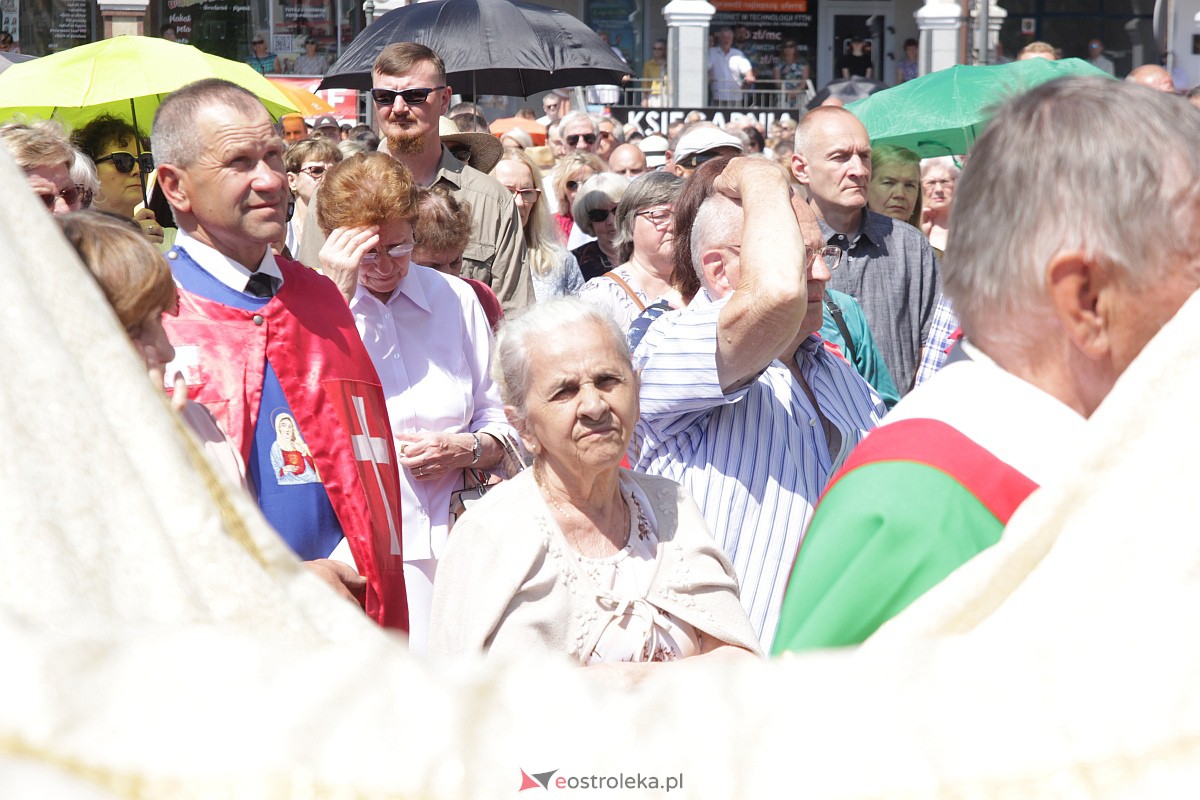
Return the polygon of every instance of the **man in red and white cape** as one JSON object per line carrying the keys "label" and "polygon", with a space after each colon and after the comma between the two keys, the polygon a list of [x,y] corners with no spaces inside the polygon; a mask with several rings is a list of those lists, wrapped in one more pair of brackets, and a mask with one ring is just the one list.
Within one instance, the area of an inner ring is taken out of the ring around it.
{"label": "man in red and white cape", "polygon": [[[396,458],[379,380],[338,291],[331,281],[272,253],[269,245],[283,236],[288,195],[283,157],[284,145],[260,101],[244,89],[224,81],[205,80],[170,94],[157,111],[152,132],[160,185],[173,210],[180,232],[167,257],[180,290],[179,316],[167,320],[167,330],[178,354],[166,374],[182,371],[191,396],[212,412],[243,458],[261,511],[301,559],[338,590],[358,600],[373,619],[383,626],[408,630]],[[348,549],[358,570],[330,558],[338,548]]]}
{"label": "man in red and white cape", "polygon": [[[1062,480],[1088,437],[1087,421],[1135,357],[1200,285],[1200,160],[1194,144],[1195,112],[1173,98],[1109,80],[1076,79],[1045,84],[1008,104],[978,141],[956,189],[953,232],[946,255],[942,280],[966,333],[959,356],[902,401],[851,455],[823,495],[794,565],[774,645],[775,653],[858,643],[965,562],[998,541],[1010,516],[1039,485]],[[1097,170],[1095,164],[1130,165],[1128,170]]]}

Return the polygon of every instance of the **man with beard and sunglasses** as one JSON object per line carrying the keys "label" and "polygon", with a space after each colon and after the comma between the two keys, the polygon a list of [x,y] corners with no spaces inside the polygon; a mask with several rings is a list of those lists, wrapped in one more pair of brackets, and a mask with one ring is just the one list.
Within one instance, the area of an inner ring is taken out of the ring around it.
{"label": "man with beard and sunglasses", "polygon": [[[464,255],[462,276],[486,282],[499,298],[506,314],[511,314],[534,302],[532,279],[524,265],[524,249],[518,213],[511,194],[493,178],[457,160],[443,144],[439,132],[439,118],[447,113],[453,89],[447,83],[444,62],[435,52],[420,44],[406,42],[388,45],[380,53],[373,65],[371,98],[375,105],[378,126],[384,139],[379,148],[406,165],[418,186],[446,185],[458,200],[468,202],[473,212],[473,223],[470,240]],[[299,260],[315,266],[323,240],[319,225],[306,222]]]}
{"label": "man with beard and sunglasses", "polygon": [[81,208],[82,191],[71,178],[70,169],[75,152],[56,123],[44,121],[31,124],[11,123],[0,126],[0,140],[6,147],[14,162],[25,172],[29,186],[53,215],[63,215]]}

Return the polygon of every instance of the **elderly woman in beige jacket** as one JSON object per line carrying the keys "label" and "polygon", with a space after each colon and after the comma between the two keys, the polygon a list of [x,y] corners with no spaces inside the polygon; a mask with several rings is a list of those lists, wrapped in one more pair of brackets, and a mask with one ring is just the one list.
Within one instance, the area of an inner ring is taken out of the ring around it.
{"label": "elderly woman in beige jacket", "polygon": [[569,297],[541,304],[501,329],[493,367],[508,414],[534,458],[534,467],[494,489],[459,521],[445,553],[435,585],[429,644],[430,653],[528,654],[535,651],[561,653],[580,664],[671,661],[697,656],[733,658],[759,652],[756,638],[738,598],[738,585],[730,563],[715,544],[694,502],[680,486],[668,480],[625,471],[618,467],[629,444],[638,414],[638,387],[621,330],[601,310]]}

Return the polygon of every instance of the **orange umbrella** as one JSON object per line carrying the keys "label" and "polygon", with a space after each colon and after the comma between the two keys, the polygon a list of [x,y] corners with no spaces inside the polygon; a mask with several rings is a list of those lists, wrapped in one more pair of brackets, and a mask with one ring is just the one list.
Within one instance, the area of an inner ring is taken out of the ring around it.
{"label": "orange umbrella", "polygon": [[281,91],[304,116],[311,116],[336,112],[335,108],[323,99],[312,92],[297,84],[286,80],[267,79]]}
{"label": "orange umbrella", "polygon": [[529,134],[535,146],[541,146],[546,144],[547,132],[545,127],[534,120],[519,117],[500,118],[490,124],[489,130],[494,136],[501,137],[505,133],[514,128],[520,128]]}

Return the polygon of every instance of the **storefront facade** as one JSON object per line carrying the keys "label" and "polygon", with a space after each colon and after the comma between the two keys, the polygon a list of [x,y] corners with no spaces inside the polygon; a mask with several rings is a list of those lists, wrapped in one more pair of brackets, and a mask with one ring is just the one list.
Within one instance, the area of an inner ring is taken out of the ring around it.
{"label": "storefront facade", "polygon": [[[735,44],[750,59],[759,80],[770,81],[783,41],[794,41],[798,57],[807,61],[814,86],[819,88],[838,74],[838,63],[853,38],[864,38],[875,78],[892,84],[905,39],[919,36],[914,16],[923,0],[716,0],[712,28],[728,24],[734,30]],[[1177,73],[1192,84],[1200,81],[1200,41],[1193,18],[1200,9],[1200,0],[1016,0],[1002,0],[1007,15],[999,34],[1005,55],[1011,57],[1031,40],[1045,40],[1060,48],[1064,56],[1086,57],[1088,40],[1101,38],[1119,76],[1140,63],[1153,63],[1169,50]],[[147,35],[158,35],[165,24],[171,26],[179,40],[232,59],[245,60],[255,35],[266,35],[269,49],[280,56],[285,71],[302,52],[305,37],[318,39],[318,52],[333,60],[365,25],[361,0],[148,0],[144,28]],[[43,55],[105,37],[102,6],[94,0],[0,0],[0,26],[12,33],[22,53]],[[603,30],[639,77],[655,40],[669,38],[663,10],[667,0],[550,0],[546,3],[579,17],[596,30]],[[964,41],[963,61],[972,58]]]}

